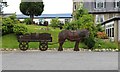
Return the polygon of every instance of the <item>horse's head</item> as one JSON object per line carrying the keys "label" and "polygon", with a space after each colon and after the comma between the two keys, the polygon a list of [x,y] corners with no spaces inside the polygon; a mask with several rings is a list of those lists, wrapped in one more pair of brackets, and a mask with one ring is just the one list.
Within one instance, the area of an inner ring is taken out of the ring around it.
{"label": "horse's head", "polygon": [[85,38],[88,38],[90,34],[90,31],[86,29],[85,30]]}
{"label": "horse's head", "polygon": [[83,39],[88,38],[90,34],[89,30],[85,29],[84,29],[80,31],[79,36]]}

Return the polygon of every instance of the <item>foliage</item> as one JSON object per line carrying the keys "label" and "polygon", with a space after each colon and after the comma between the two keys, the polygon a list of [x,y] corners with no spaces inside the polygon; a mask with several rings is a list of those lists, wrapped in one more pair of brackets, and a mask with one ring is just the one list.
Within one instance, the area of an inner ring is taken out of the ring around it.
{"label": "foliage", "polygon": [[82,30],[83,29],[88,29],[90,32],[90,34],[93,38],[95,36],[96,32],[96,28],[94,24],[94,19],[92,15],[87,13],[89,12],[83,8],[79,8],[81,9],[76,10],[74,17],[75,19],[70,23],[66,25],[65,24],[65,28],[71,30],[78,29]]}
{"label": "foliage", "polygon": [[77,20],[78,25],[77,23],[79,29],[88,29],[90,31],[90,35],[93,37],[94,37],[96,29],[95,30],[94,20],[92,19],[94,19],[92,15],[90,14],[86,14],[84,15]]}
{"label": "foliage", "polygon": [[14,24],[13,31],[16,35],[18,35],[25,34],[27,31],[27,27],[25,25],[21,24],[16,24],[15,26]]}
{"label": "foliage", "polygon": [[14,13],[13,15],[6,18],[3,18],[2,21],[2,35],[9,34],[9,33],[13,33],[13,28],[15,24],[19,23],[20,22],[16,19],[16,15]]}
{"label": "foliage", "polygon": [[[42,28],[47,28],[45,26],[41,26],[31,25],[27,25],[28,32],[31,33],[50,33],[52,37],[52,43],[50,41],[48,44],[50,49],[51,48],[56,48],[57,49],[59,45],[59,44],[51,44],[53,43],[59,42],[58,41],[58,35],[61,30],[57,28],[55,29],[54,29],[50,27],[48,28],[51,29],[47,31],[45,30],[39,30]],[[10,34],[2,36],[2,48],[19,48],[18,45],[20,44],[17,42],[16,35],[14,34]],[[101,48],[105,48],[108,49],[106,48],[110,49],[111,48],[112,49],[117,48],[117,44],[116,44],[112,42],[107,41],[107,42],[102,39],[97,39],[99,38],[95,39],[95,46],[93,47],[94,49],[98,48],[99,43],[101,46],[99,49]],[[63,44],[63,48],[72,48],[73,49],[74,48],[74,44],[76,43],[68,41]],[[40,42],[30,42],[29,44],[29,48],[38,49],[39,43]],[[86,44],[85,46],[84,43],[79,43],[79,48],[86,48]]]}
{"label": "foliage", "polygon": [[101,39],[97,38],[95,38],[95,44],[94,48],[99,49],[105,48],[106,49],[116,49],[117,48],[117,44],[113,42],[111,42],[108,40]]}
{"label": "foliage", "polygon": [[59,19],[57,18],[55,18],[50,21],[50,26],[54,28],[55,28],[59,27],[60,23]]}
{"label": "foliage", "polygon": [[68,30],[74,30],[78,29],[77,25],[77,21],[73,21],[64,25],[64,28]]}
{"label": "foliage", "polygon": [[75,12],[75,13],[74,17],[76,21],[77,20],[84,15],[88,14],[88,12],[85,8],[81,7],[82,8],[78,8]]}
{"label": "foliage", "polygon": [[106,33],[104,32],[97,32],[97,37],[101,39],[108,39],[108,37]]}
{"label": "foliage", "polygon": [[32,19],[28,18],[23,21],[23,22],[29,25],[32,24],[31,20]]}
{"label": "foliage", "polygon": [[21,12],[25,15],[30,16],[31,20],[32,24],[33,22],[33,20],[34,16],[38,16],[41,15],[44,9],[44,5],[43,2],[22,2],[20,3],[20,7],[19,7]]}
{"label": "foliage", "polygon": [[85,45],[87,45],[88,49],[92,49],[94,47],[95,43],[94,38],[90,37],[86,38],[84,41]]}
{"label": "foliage", "polygon": [[96,27],[98,32],[103,32],[104,30],[101,24],[97,24]]}

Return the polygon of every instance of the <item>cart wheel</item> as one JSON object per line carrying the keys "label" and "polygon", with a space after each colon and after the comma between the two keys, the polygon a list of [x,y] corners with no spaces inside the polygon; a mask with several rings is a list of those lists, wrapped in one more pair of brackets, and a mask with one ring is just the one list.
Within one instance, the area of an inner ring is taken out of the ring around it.
{"label": "cart wheel", "polygon": [[25,51],[28,49],[28,43],[26,42],[21,42],[19,45],[20,50]]}
{"label": "cart wheel", "polygon": [[41,42],[39,46],[39,49],[42,51],[46,51],[48,48],[48,43],[46,42]]}

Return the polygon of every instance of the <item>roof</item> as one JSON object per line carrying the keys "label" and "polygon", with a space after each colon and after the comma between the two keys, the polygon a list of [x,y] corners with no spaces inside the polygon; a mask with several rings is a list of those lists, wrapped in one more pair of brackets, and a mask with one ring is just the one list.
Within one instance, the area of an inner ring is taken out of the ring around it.
{"label": "roof", "polygon": [[117,17],[114,17],[103,22],[102,21],[102,25],[103,25],[109,22],[117,20],[120,20],[120,16],[115,16]]}
{"label": "roof", "polygon": [[[62,18],[72,18],[72,14],[68,13],[64,13],[66,14],[43,14],[40,16],[34,16],[34,18],[57,18],[55,17]],[[19,14],[15,16],[19,19],[29,18],[30,17],[22,14]]]}
{"label": "roof", "polygon": [[90,14],[102,14],[115,13],[120,13],[120,11],[89,11]]}

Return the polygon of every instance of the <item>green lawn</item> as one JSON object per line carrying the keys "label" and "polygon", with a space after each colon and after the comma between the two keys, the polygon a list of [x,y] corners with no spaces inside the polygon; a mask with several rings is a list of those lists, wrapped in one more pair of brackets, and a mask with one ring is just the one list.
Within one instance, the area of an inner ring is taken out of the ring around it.
{"label": "green lawn", "polygon": [[[47,28],[50,30],[45,30],[41,29],[44,28],[44,29],[48,27],[43,26],[29,25],[27,25],[28,31],[28,33],[35,33],[33,32],[38,33],[50,33],[52,36],[52,40],[54,41],[49,43],[49,48],[58,48],[58,43],[56,44],[52,44],[58,42],[58,34],[61,30],[57,28],[55,29],[54,29],[50,27]],[[17,41],[17,39],[15,34],[7,34],[9,35],[4,35],[2,38],[2,48],[20,48],[18,47],[19,43]],[[29,44],[29,48],[38,48],[39,46],[39,42],[30,42]],[[66,42],[63,47],[68,48],[70,48],[74,46],[74,42]]]}
{"label": "green lawn", "polygon": [[[32,33],[36,32],[37,33],[44,33],[42,32],[46,33],[50,33],[52,36],[53,42],[50,42],[49,44],[49,48],[58,48],[58,44],[52,44],[58,42],[58,35],[61,30],[57,28],[55,29],[54,29],[50,27],[47,28],[50,30],[45,30],[41,29],[44,28],[44,29],[48,27],[43,26],[29,25],[27,25],[28,31],[28,33]],[[20,44],[17,42],[16,35],[14,34],[7,34],[9,35],[4,35],[2,38],[2,48],[19,48],[18,45]],[[117,45],[115,43],[109,42],[105,42],[102,40],[99,39],[95,42],[97,42],[94,48],[98,48],[98,44],[101,44],[101,48],[115,48],[113,49],[117,48]],[[74,42],[70,42],[68,41],[64,43],[63,48],[73,48],[75,43]],[[38,48],[39,46],[39,42],[30,42],[29,44],[29,48]],[[81,48],[85,47],[85,45],[81,43],[79,45],[80,49]]]}

